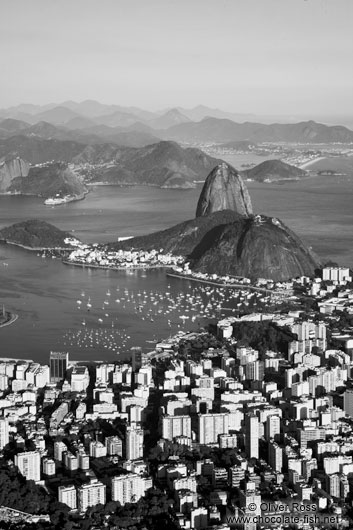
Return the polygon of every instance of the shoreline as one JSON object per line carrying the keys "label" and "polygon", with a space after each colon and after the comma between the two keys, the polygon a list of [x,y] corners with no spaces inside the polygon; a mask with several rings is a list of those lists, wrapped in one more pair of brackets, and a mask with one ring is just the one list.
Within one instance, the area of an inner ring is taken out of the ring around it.
{"label": "shoreline", "polygon": [[8,326],[12,324],[19,318],[17,314],[16,313],[6,312],[8,318],[5,322],[1,323],[0,324],[0,328]]}
{"label": "shoreline", "polygon": [[29,247],[22,244],[10,241],[4,239],[0,239],[0,244],[9,245],[15,246],[23,249],[26,250],[34,252],[43,251],[72,251],[72,248],[62,247]]}
{"label": "shoreline", "polygon": [[277,293],[269,289],[258,287],[252,286],[251,284],[231,283],[224,283],[218,282],[214,280],[207,280],[190,276],[179,274],[175,272],[167,272],[166,275],[170,277],[199,282],[217,286],[217,287],[230,288],[249,290],[265,293],[267,295],[272,295]]}
{"label": "shoreline", "polygon": [[151,265],[145,266],[139,265],[128,267],[120,266],[112,267],[104,265],[99,265],[83,263],[66,260],[63,259],[62,262],[63,264],[86,268],[93,268],[105,270],[114,270],[118,271],[123,270],[127,271],[136,270],[146,270],[164,268],[170,268],[170,265]]}

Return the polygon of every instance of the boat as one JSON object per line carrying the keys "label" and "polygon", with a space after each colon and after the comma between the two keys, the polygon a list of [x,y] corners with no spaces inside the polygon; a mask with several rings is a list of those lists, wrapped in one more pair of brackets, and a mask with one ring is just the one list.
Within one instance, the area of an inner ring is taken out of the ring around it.
{"label": "boat", "polygon": [[68,196],[62,197],[55,197],[49,198],[44,201],[44,204],[48,206],[52,206],[66,203],[73,199],[71,197],[67,195]]}

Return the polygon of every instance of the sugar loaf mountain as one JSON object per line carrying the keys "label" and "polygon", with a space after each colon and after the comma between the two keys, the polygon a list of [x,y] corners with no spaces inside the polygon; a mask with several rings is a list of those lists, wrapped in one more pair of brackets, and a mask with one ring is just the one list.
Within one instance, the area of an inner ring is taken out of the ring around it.
{"label": "sugar loaf mountain", "polygon": [[130,248],[150,250],[154,248],[160,248],[172,253],[186,256],[193,270],[211,274],[244,276],[252,279],[265,278],[281,281],[304,275],[312,276],[319,265],[317,258],[311,250],[304,245],[300,238],[278,219],[254,214],[249,193],[239,173],[230,164],[220,163],[209,174],[203,186],[197,207],[195,219],[186,221],[168,229],[145,236],[137,237],[124,242],[113,243],[108,246],[113,249],[121,248],[126,249]]}
{"label": "sugar loaf mountain", "polygon": [[[318,259],[312,251],[304,245],[298,236],[282,223],[279,219],[253,213],[250,195],[238,171],[228,164],[223,162],[212,169],[205,181],[198,201],[195,218],[181,223],[165,230],[105,245],[107,250],[127,249],[146,250],[161,249],[165,252],[185,256],[192,270],[210,274],[243,276],[251,279],[264,278],[281,281],[304,275],[312,277],[319,266]],[[26,221],[0,231],[0,239],[29,247],[48,247],[48,242],[55,241],[57,247],[69,234],[60,232],[56,227],[40,221]]]}

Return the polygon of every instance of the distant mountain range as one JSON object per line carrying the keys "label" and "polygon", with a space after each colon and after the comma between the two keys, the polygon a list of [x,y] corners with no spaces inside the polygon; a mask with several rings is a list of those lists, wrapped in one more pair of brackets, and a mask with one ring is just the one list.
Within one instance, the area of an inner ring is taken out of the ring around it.
{"label": "distant mountain range", "polygon": [[[173,140],[183,143],[211,143],[220,144],[245,141],[253,142],[275,142],[326,143],[338,142],[347,143],[353,142],[353,131],[341,125],[328,126],[314,121],[304,121],[297,123],[259,123],[254,116],[247,114],[234,114],[200,105],[192,109],[187,109],[179,107],[153,113],[136,107],[124,107],[116,105],[105,105],[95,101],[88,100],[80,103],[69,101],[56,105],[39,106],[27,104],[0,110],[0,138],[7,138],[14,134],[38,135],[47,139],[55,138],[89,143],[110,142],[125,146],[140,147],[158,141],[158,139]],[[43,122],[55,126],[56,130],[44,132]],[[31,128],[31,126],[41,123],[40,131]]]}
{"label": "distant mountain range", "polygon": [[345,127],[341,126],[328,126],[311,121],[294,124],[266,124],[247,122],[240,124],[227,119],[206,118],[199,122],[185,123],[176,125],[169,128],[166,132],[167,137],[176,141],[195,143],[215,143],[238,142],[244,140],[248,140],[252,142],[271,142],[275,143],[282,142],[309,143],[329,143],[334,142],[349,143],[353,142],[353,132]]}

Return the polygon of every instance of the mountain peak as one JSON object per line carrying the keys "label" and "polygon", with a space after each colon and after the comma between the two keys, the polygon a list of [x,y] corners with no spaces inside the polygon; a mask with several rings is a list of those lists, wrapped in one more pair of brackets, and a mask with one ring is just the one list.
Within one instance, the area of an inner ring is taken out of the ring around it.
{"label": "mountain peak", "polygon": [[234,211],[241,215],[248,217],[252,214],[252,206],[249,193],[239,173],[229,164],[222,162],[215,167],[207,177],[199,198],[196,213],[196,217],[205,216],[209,215],[217,211],[228,210]]}

